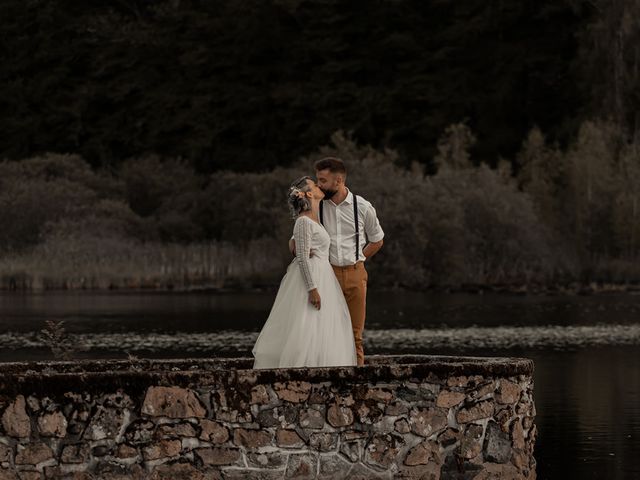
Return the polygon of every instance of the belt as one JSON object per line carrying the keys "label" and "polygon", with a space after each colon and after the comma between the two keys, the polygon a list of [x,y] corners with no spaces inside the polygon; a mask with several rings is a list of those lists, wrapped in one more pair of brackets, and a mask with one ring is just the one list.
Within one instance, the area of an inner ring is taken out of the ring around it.
{"label": "belt", "polygon": [[358,265],[362,265],[364,268],[364,261],[359,261],[354,264],[342,266],[332,265],[333,268],[344,270],[349,269],[357,269],[358,267]]}

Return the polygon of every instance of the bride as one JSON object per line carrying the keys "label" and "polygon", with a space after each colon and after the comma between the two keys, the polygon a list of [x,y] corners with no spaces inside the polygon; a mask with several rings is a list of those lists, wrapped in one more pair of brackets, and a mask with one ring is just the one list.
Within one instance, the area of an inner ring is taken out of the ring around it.
{"label": "bride", "polygon": [[252,351],[255,358],[253,368],[347,366],[356,365],[356,353],[349,311],[339,284],[329,261],[330,236],[319,222],[319,204],[325,195],[310,177],[302,177],[291,185],[288,194],[288,203],[295,221],[293,230],[296,247],[296,256],[289,266],[282,280],[272,308]]}

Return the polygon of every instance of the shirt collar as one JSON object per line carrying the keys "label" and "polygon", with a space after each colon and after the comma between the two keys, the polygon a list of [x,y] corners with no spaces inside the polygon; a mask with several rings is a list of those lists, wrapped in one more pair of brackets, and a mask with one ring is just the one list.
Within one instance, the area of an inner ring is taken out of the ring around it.
{"label": "shirt collar", "polygon": [[[350,204],[353,202],[353,195],[349,189],[347,188],[348,193],[345,199],[341,204],[343,203]],[[329,201],[334,205],[337,206],[337,205],[334,201],[330,199]]]}

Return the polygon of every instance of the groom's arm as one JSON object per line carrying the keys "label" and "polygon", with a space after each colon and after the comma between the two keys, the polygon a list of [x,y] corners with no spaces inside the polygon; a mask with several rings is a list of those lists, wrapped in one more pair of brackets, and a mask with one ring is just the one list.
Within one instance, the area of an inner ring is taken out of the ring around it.
{"label": "groom's arm", "polygon": [[380,241],[368,243],[363,250],[363,253],[366,258],[369,258],[376,254],[382,247],[384,242],[381,239]]}
{"label": "groom's arm", "polygon": [[382,247],[384,242],[383,243],[384,232],[381,227],[374,207],[370,203],[366,211],[364,219],[364,226],[366,237],[370,242],[363,248],[363,253],[366,258],[369,258],[375,255]]}

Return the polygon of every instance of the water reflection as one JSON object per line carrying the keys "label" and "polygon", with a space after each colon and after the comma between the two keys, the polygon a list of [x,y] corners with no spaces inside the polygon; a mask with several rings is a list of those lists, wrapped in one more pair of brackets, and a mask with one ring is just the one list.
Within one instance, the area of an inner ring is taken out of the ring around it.
{"label": "water reflection", "polygon": [[[591,297],[522,297],[495,295],[425,295],[414,293],[378,293],[370,296],[367,329],[368,353],[408,353],[524,356],[534,359],[536,366],[534,377],[539,436],[536,449],[538,479],[640,479],[640,467],[635,457],[640,449],[640,296],[618,295]],[[65,319],[69,330],[78,340],[90,343],[92,348],[79,357],[124,357],[128,348],[140,356],[166,357],[246,355],[270,309],[273,293],[216,295],[198,294],[68,294],[16,295],[0,294],[0,361],[51,358],[35,335],[46,319]]]}
{"label": "water reflection", "polygon": [[[197,293],[92,293],[80,292],[33,294],[11,294],[4,292],[0,294],[1,327],[8,331],[28,331],[39,328],[44,320],[51,318],[65,319],[71,331],[179,331],[259,330],[266,319],[275,296],[274,292],[217,294]],[[595,296],[521,296],[490,294],[480,295],[462,294],[450,295],[424,294],[416,292],[377,292],[368,298],[367,329],[484,326],[596,325],[603,322],[624,325],[640,323],[640,295],[622,294]]]}

